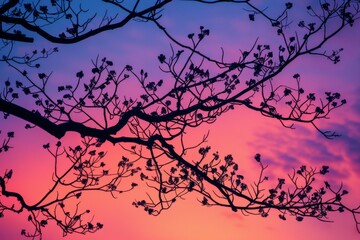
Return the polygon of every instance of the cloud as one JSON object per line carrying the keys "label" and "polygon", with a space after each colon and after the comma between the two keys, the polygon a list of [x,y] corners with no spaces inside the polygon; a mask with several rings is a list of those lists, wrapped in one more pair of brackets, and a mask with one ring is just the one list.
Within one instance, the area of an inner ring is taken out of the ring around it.
{"label": "cloud", "polygon": [[256,149],[261,149],[266,164],[270,166],[271,171],[277,171],[282,170],[288,173],[297,168],[303,165],[319,168],[323,165],[330,165],[331,173],[331,177],[335,179],[346,179],[349,171],[353,171],[351,164],[356,169],[360,169],[359,151],[357,146],[360,146],[360,140],[359,135],[350,134],[356,126],[357,122],[351,122],[344,126],[339,124],[333,124],[326,128],[335,130],[344,134],[341,138],[333,140],[327,140],[313,129],[302,126],[297,126],[296,130],[291,130],[280,128],[267,128],[265,132],[264,128],[256,134],[256,139],[267,139],[263,141],[256,140],[248,144]]}
{"label": "cloud", "polygon": [[360,172],[360,151],[359,147],[360,145],[360,125],[358,121],[351,121],[351,120],[347,122],[342,124],[332,124],[332,125],[336,130],[342,134],[340,138],[338,139],[337,140],[337,151],[343,152],[344,158],[347,158],[350,164],[350,167],[356,170],[356,172]]}

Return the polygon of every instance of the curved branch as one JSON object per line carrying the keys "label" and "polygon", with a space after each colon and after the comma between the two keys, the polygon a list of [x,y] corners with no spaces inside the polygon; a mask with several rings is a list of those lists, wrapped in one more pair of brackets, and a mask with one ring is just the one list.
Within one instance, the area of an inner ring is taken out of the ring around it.
{"label": "curved branch", "polygon": [[[139,12],[130,12],[125,18],[118,22],[113,24],[108,24],[89,31],[82,35],[79,35],[72,38],[67,38],[57,37],[51,34],[44,30],[40,27],[32,24],[28,22],[25,18],[18,18],[6,16],[2,14],[0,16],[0,23],[3,22],[5,23],[19,25],[51,42],[55,43],[66,44],[71,44],[79,42],[103,32],[116,29],[123,27],[131,20],[138,17],[141,17],[156,10],[160,9],[173,0],[165,0],[158,3]],[[5,39],[12,40],[29,42],[33,42],[35,39],[21,35],[1,33],[0,36]],[[18,1],[10,1],[9,4],[5,10],[12,7],[16,5]]]}

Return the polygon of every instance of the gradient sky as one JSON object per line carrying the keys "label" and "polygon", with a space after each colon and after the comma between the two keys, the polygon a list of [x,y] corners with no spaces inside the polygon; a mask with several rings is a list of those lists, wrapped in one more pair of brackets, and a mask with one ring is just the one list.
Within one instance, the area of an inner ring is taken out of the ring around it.
{"label": "gradient sky", "polygon": [[[359,177],[360,167],[360,39],[359,22],[351,29],[347,29],[329,42],[328,49],[344,47],[341,62],[335,65],[318,57],[307,57],[300,59],[278,77],[289,80],[294,73],[301,73],[304,88],[321,94],[327,91],[339,91],[347,100],[348,104],[334,112],[329,120],[319,122],[320,127],[338,131],[343,136],[333,140],[327,140],[314,129],[297,123],[295,131],[283,128],[279,122],[261,117],[257,113],[241,108],[221,116],[214,125],[204,125],[200,128],[188,130],[188,135],[195,139],[210,131],[209,144],[223,155],[232,153],[244,170],[243,174],[251,179],[258,169],[252,158],[257,151],[262,154],[264,163],[269,165],[267,175],[275,180],[279,177],[284,177],[295,168],[305,164],[313,167],[330,166],[330,174],[326,176],[329,181],[344,184],[351,194],[347,200],[348,204],[355,207],[360,203]],[[82,199],[82,204],[93,211],[95,219],[104,223],[104,229],[94,234],[68,236],[66,239],[175,239],[248,239],[307,240],[324,239],[330,240],[345,239],[359,239],[360,235],[356,232],[355,225],[350,214],[331,214],[330,218],[335,223],[324,223],[311,219],[306,219],[300,223],[290,217],[285,222],[279,219],[276,212],[264,219],[259,216],[245,216],[233,213],[229,209],[201,207],[196,195],[187,195],[185,200],[179,201],[169,210],[156,217],[149,216],[140,209],[134,208],[131,204],[133,200],[145,195],[146,188],[138,188],[114,200],[109,194],[100,193],[90,194]],[[77,44],[65,46],[58,46],[61,52],[50,57],[43,67],[53,72],[51,81],[54,86],[71,80],[77,71],[90,69],[91,60],[97,56],[110,58],[120,68],[127,64],[133,65],[134,69],[144,68],[155,80],[159,74],[157,56],[161,53],[170,53],[170,43],[154,25],[145,23],[133,22],[124,28],[107,32]],[[259,35],[260,43],[270,43],[277,42],[271,28],[266,28],[266,22],[258,21],[252,24],[248,21],[242,5],[227,4],[203,5],[182,1],[176,1],[165,8],[161,21],[178,39],[185,40],[188,33],[197,32],[200,25],[210,28],[211,33],[202,49],[211,55],[220,57],[222,46],[228,59],[236,57],[240,49],[248,49]],[[5,154],[0,154],[0,173],[10,168],[14,170],[14,175],[8,186],[11,190],[22,192],[29,200],[35,199],[48,189],[47,180],[51,177],[53,164],[52,158],[40,147],[45,143],[57,141],[40,130],[33,130],[32,134],[22,131],[24,122],[11,117],[11,121],[0,120],[2,132],[19,129],[12,144],[15,148]],[[8,214],[0,220],[0,239],[12,240],[20,239],[20,229],[32,227],[26,223],[27,215]],[[44,239],[62,239],[62,233],[52,224],[44,229]],[[108,159],[121,157],[122,153],[119,147],[107,147]],[[9,75],[11,80],[15,80],[21,76],[10,72],[6,65],[1,64],[0,71]],[[16,52],[30,51],[34,47],[24,44],[17,44]],[[301,10],[295,12],[299,16],[305,12],[306,1],[294,5]],[[37,38],[40,48],[54,45]],[[70,133],[63,142],[74,142],[73,137]],[[276,11],[278,6],[272,3],[269,11]]]}

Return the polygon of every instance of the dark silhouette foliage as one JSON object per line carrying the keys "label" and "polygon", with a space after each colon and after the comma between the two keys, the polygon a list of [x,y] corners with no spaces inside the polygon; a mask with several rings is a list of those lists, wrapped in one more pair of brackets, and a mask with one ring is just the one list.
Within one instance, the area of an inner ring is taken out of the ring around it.
{"label": "dark silhouette foliage", "polygon": [[[53,221],[65,234],[95,232],[103,227],[102,223],[92,220],[90,210],[82,211],[78,203],[86,191],[108,192],[113,195],[130,191],[144,181],[149,187],[149,194],[142,199],[133,202],[134,207],[143,208],[149,215],[157,215],[169,208],[186,194],[197,194],[201,206],[221,206],[246,215],[251,214],[266,217],[274,211],[283,221],[292,215],[298,222],[308,217],[328,222],[328,214],[332,212],[348,212],[352,214],[358,231],[360,210],[344,204],[343,199],[349,192],[341,187],[335,187],[326,182],[323,186],[315,180],[320,176],[329,174],[329,166],[323,166],[319,169],[301,165],[286,177],[279,177],[276,183],[269,182],[265,172],[267,167],[258,152],[254,157],[259,166],[259,178],[256,182],[246,181],[246,173],[240,172],[237,160],[230,154],[223,156],[205,144],[207,135],[196,145],[187,145],[184,132],[205,124],[212,124],[225,113],[240,108],[248,108],[266,117],[275,119],[288,129],[298,122],[311,124],[326,138],[338,137],[338,133],[320,129],[316,120],[328,118],[329,114],[347,102],[338,92],[327,92],[323,97],[302,87],[300,73],[294,74],[291,84],[280,83],[276,78],[290,64],[305,55],[319,55],[335,63],[339,62],[342,49],[326,52],[322,47],[346,27],[354,25],[359,16],[360,2],[355,0],[323,1],[318,5],[306,7],[310,17],[297,23],[292,23],[290,17],[293,4],[289,2],[278,16],[271,16],[248,1],[192,1],[201,4],[239,4],[245,8],[250,22],[265,19],[283,43],[276,47],[255,42],[250,49],[242,50],[236,62],[226,62],[224,58],[214,59],[199,49],[210,34],[210,30],[202,26],[197,33],[190,33],[186,42],[178,41],[161,23],[161,10],[173,1],[167,0],[129,2],[104,0],[98,5],[112,9],[109,13],[99,17],[95,10],[79,5],[76,1],[54,0],[48,2],[7,0],[0,4],[0,36],[2,40],[2,49],[12,48],[18,42],[35,42],[38,37],[54,43],[69,44],[81,41],[108,30],[121,28],[132,20],[146,22],[159,28],[173,45],[170,50],[159,53],[158,60],[161,71],[168,76],[166,80],[153,80],[146,70],[135,69],[130,65],[116,66],[112,59],[97,57],[91,67],[73,74],[72,84],[58,86],[50,91],[51,74],[41,71],[41,61],[58,52],[57,48],[37,50],[23,56],[15,55],[11,51],[4,55],[0,61],[23,77],[18,80],[1,80],[0,109],[5,120],[14,117],[24,120],[26,131],[39,128],[58,139],[51,143],[44,143],[43,147],[54,161],[53,185],[45,195],[35,203],[29,204],[21,192],[13,192],[6,186],[13,176],[13,170],[1,170],[0,181],[0,217],[6,217],[7,212],[28,212],[28,221],[34,225],[35,231],[22,230],[21,235],[41,239],[42,229]],[[102,147],[106,142],[119,145],[125,155],[116,163],[107,161]],[[13,132],[1,133],[0,153],[12,150],[11,140],[17,135]],[[77,146],[68,146],[60,140],[69,132],[79,133],[83,139]],[[137,80],[138,96],[127,96],[121,89],[126,89],[129,79]],[[292,33],[286,30],[290,24],[298,25],[297,31]],[[27,66],[37,73],[37,77],[22,69]],[[188,151],[197,152],[196,158],[188,159]],[[3,199],[10,199],[20,205],[10,205]],[[67,168],[59,167],[62,162],[68,162]],[[130,179],[125,185],[122,179]],[[216,67],[217,73],[209,72]]]}

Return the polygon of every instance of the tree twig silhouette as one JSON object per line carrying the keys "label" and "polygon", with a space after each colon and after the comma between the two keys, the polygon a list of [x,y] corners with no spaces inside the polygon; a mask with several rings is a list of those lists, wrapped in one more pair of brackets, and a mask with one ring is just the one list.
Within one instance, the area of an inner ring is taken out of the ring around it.
{"label": "tree twig silhouette", "polygon": [[[18,0],[8,0],[0,5],[0,37],[7,40],[25,42],[34,42],[34,37],[28,36],[27,31],[40,36],[53,43],[70,44],[78,42],[96,35],[103,32],[124,27],[130,20],[143,19],[143,17],[150,19],[156,19],[160,17],[161,9],[172,0],[155,0],[148,4],[143,1],[137,0],[132,3],[121,1],[115,1],[105,0],[98,4],[103,8],[107,9],[99,19],[97,11],[92,11],[91,7],[86,7],[86,0],[78,4],[71,1],[63,0],[52,0],[50,6],[40,1],[35,1],[27,3],[23,3]],[[67,25],[66,29],[55,32],[50,31],[48,26],[59,26],[58,23],[62,27]],[[107,12],[116,12],[112,15]]]}

